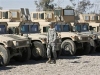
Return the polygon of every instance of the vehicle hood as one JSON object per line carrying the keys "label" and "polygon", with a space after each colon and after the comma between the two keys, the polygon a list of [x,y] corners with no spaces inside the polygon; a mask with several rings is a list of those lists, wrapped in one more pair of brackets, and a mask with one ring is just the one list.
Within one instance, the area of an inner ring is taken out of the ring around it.
{"label": "vehicle hood", "polygon": [[76,32],[62,32],[58,34],[61,34],[61,37],[67,36],[65,37],[69,36],[67,37],[74,36],[83,36],[83,37],[88,35],[83,35]]}
{"label": "vehicle hood", "polygon": [[0,36],[0,41],[19,41],[22,40],[20,41],[25,40],[29,39],[23,36],[21,36],[14,34],[3,34],[1,35]]}
{"label": "vehicle hood", "polygon": [[[28,37],[32,39],[37,39],[42,38],[46,38],[48,37],[44,34],[39,33],[36,33],[32,34],[28,34]],[[22,34],[25,36],[27,36],[27,34]]]}

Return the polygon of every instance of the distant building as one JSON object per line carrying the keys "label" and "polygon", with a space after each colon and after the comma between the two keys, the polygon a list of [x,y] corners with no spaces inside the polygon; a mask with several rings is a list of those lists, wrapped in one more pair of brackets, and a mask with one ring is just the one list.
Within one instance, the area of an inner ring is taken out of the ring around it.
{"label": "distant building", "polygon": [[79,18],[78,22],[88,22],[88,23],[92,22],[96,23],[100,23],[100,14],[80,14],[79,16],[80,20]]}

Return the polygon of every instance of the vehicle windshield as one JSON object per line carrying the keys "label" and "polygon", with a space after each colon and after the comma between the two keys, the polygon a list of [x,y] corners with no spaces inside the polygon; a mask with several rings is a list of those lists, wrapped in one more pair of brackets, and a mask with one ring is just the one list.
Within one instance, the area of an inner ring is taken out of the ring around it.
{"label": "vehicle windshield", "polygon": [[55,25],[55,28],[57,32],[61,32],[62,30],[61,29],[61,25]]}
{"label": "vehicle windshield", "polygon": [[81,25],[75,25],[75,30],[79,32],[81,32]]}
{"label": "vehicle windshield", "polygon": [[0,34],[6,34],[6,29],[5,25],[0,25]]}
{"label": "vehicle windshield", "polygon": [[39,32],[38,27],[38,25],[22,25],[21,28],[21,33],[38,33]]}
{"label": "vehicle windshield", "polygon": [[70,30],[70,26],[68,25],[62,25],[62,32],[69,32]]}
{"label": "vehicle windshield", "polygon": [[21,28],[21,33],[29,33],[29,25],[22,25]]}
{"label": "vehicle windshield", "polygon": [[81,30],[82,32],[89,31],[88,29],[88,25],[81,25]]}
{"label": "vehicle windshield", "polygon": [[88,29],[88,25],[75,25],[75,30],[79,32],[83,32],[90,31]]}
{"label": "vehicle windshield", "polygon": [[30,29],[29,32],[32,33],[38,33],[39,31],[38,25],[30,25]]}

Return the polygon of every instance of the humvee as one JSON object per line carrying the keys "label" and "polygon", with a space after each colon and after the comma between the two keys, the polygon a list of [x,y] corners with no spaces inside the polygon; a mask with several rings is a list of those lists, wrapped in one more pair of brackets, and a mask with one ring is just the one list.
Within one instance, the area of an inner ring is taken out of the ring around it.
{"label": "humvee", "polygon": [[31,55],[30,44],[31,44],[30,40],[25,37],[16,35],[14,34],[8,34],[8,29],[7,28],[8,26],[6,22],[0,22],[0,65],[7,65],[9,63],[10,59],[14,57],[15,60],[22,62],[29,60]]}
{"label": "humvee", "polygon": [[91,41],[90,43],[92,47],[92,51],[90,52],[99,51],[95,49],[98,49],[100,46],[100,37],[99,39],[100,34],[93,30],[93,27],[88,24],[90,23],[75,23],[74,26],[75,31],[79,32],[79,34],[88,35],[90,37]]}
{"label": "humvee", "polygon": [[[54,22],[55,27],[59,36],[61,36],[61,41],[62,41],[61,45],[62,51],[63,49],[62,54],[67,55],[74,55],[76,54],[76,50],[77,51],[80,49],[82,50],[81,53],[86,54],[88,54],[90,51],[89,37],[86,35],[82,35],[75,32],[72,32],[72,28],[70,23],[68,22],[74,22],[75,18],[74,20],[74,10],[64,9],[60,10],[48,11],[36,12],[32,12],[31,15],[32,16],[34,17],[31,17],[32,21],[37,22],[41,23],[40,24],[41,29],[41,33],[42,33],[46,34],[48,30],[49,26],[48,27],[48,23],[52,22],[50,21]],[[41,17],[38,15],[42,15]],[[80,48],[83,48],[83,51],[82,49]]]}
{"label": "humvee", "polygon": [[[10,13],[9,13],[10,17],[9,16],[10,20],[10,21],[7,22],[9,27],[13,32],[13,34],[15,34],[27,37],[31,39],[31,45],[32,43],[31,48],[31,57],[34,59],[38,59],[47,57],[46,56],[46,48],[47,44],[46,40],[47,36],[43,34],[40,33],[40,24],[37,22],[32,22],[30,19],[30,14],[28,9],[25,9],[26,11],[26,15],[23,7],[22,9],[21,7],[21,10],[9,10],[8,12],[12,12]],[[15,14],[17,15],[16,18],[11,13],[17,13]],[[58,53],[60,53],[59,50]]]}

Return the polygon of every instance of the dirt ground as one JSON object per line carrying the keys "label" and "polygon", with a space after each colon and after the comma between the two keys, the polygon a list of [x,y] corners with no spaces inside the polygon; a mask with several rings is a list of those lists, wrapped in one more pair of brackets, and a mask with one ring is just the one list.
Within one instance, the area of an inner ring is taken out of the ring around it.
{"label": "dirt ground", "polygon": [[58,60],[57,58],[57,63],[55,64],[50,64],[44,63],[47,61],[45,60],[41,60],[37,61],[33,60],[29,60],[28,62],[21,63],[11,60],[10,64],[7,66],[6,67],[0,66],[0,75],[99,75],[100,73],[100,53],[95,53],[90,55],[76,56],[61,56]]}

